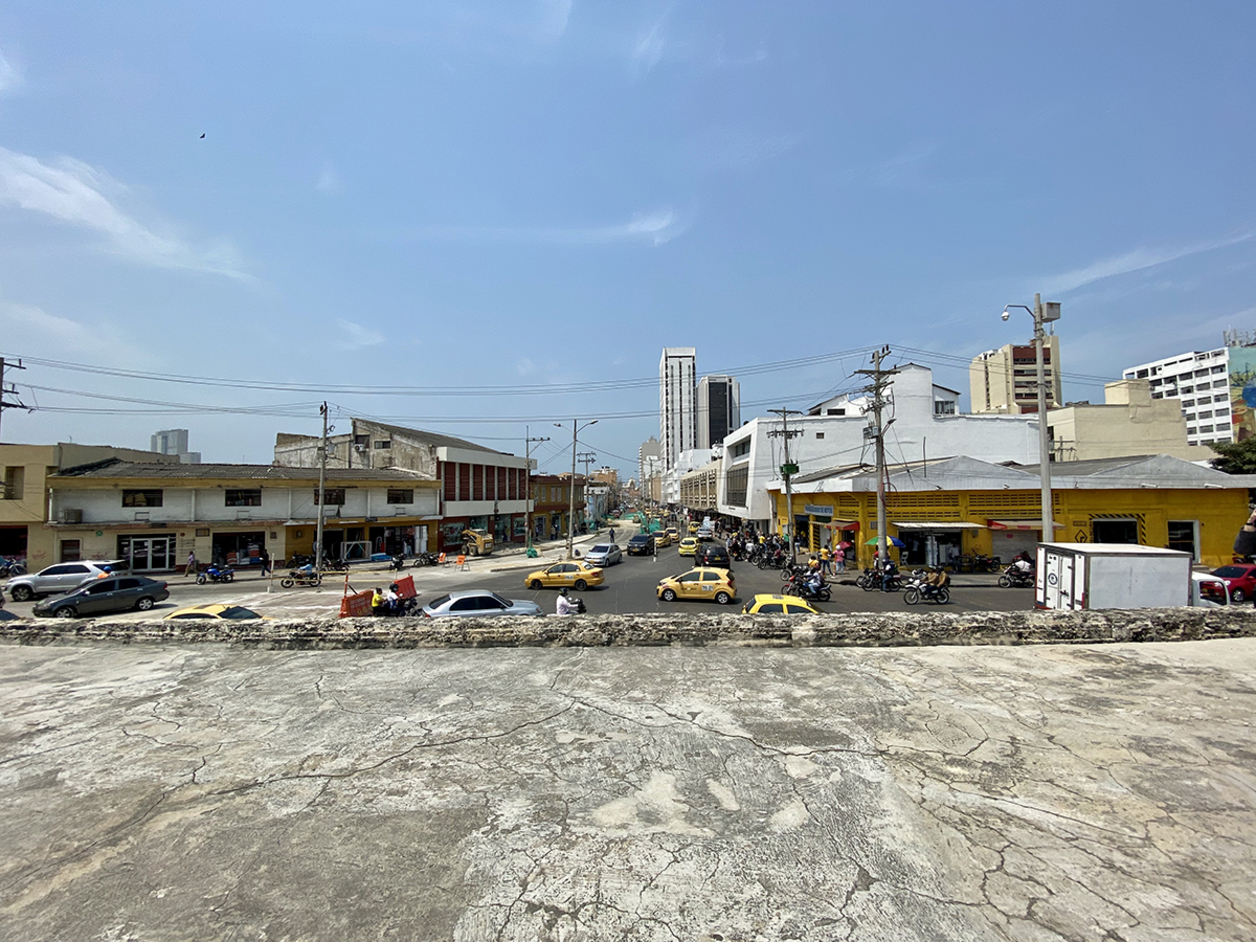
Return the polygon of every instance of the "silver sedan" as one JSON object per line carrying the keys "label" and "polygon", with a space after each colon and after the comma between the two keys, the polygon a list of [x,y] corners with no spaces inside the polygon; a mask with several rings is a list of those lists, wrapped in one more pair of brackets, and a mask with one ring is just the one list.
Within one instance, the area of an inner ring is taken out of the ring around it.
{"label": "silver sedan", "polygon": [[605,567],[622,561],[622,553],[620,547],[614,542],[594,545],[585,555],[584,559],[590,566]]}
{"label": "silver sedan", "polygon": [[454,591],[431,600],[421,608],[422,616],[435,618],[444,617],[507,616],[505,615],[539,616],[543,614],[539,605],[532,601],[507,599],[487,589],[471,589]]}

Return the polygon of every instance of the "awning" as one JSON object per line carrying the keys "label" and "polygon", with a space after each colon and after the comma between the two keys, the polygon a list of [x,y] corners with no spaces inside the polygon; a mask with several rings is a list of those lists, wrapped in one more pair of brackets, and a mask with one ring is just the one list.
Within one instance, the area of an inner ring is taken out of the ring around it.
{"label": "awning", "polygon": [[824,523],[816,523],[811,525],[821,527],[836,530],[857,530],[861,527],[858,521],[846,520],[834,520]]}
{"label": "awning", "polygon": [[[993,530],[1043,530],[1043,524],[1042,519],[1030,520],[998,520],[990,519],[988,523],[989,528]],[[1065,525],[1058,521],[1053,521],[1053,529],[1064,529]]]}
{"label": "awning", "polygon": [[907,522],[899,522],[891,521],[900,531],[907,530],[975,530],[986,529],[983,525],[966,521],[922,522],[913,521]]}

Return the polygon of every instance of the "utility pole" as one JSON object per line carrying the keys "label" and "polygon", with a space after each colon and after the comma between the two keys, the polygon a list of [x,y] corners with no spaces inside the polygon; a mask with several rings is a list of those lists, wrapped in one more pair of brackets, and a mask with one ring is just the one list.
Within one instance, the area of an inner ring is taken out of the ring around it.
{"label": "utility pole", "polygon": [[4,409],[11,408],[28,408],[20,401],[5,401],[5,395],[17,397],[17,389],[11,384],[5,385],[4,376],[6,369],[26,369],[22,364],[20,358],[17,362],[7,361],[0,356],[0,417]]}
{"label": "utility pole", "polygon": [[803,432],[799,429],[791,431],[788,427],[788,414],[802,415],[799,411],[782,408],[768,411],[782,416],[783,426],[781,430],[772,430],[768,432],[769,437],[781,437],[784,441],[784,463],[779,467],[785,482],[786,504],[786,521],[785,534],[788,540],[791,563],[796,561],[794,522],[792,503],[792,489],[791,482],[792,476],[798,472],[798,466],[791,462],[789,452],[789,442],[791,438],[800,436]]}
{"label": "utility pole", "polygon": [[589,495],[588,497],[589,468],[597,456],[595,452],[580,452],[577,456],[577,460],[585,465],[584,481],[586,486],[585,490],[586,508],[586,520],[588,518]]}
{"label": "utility pole", "polygon": [[526,529],[526,546],[530,549],[532,545],[531,532],[532,534],[531,522],[532,504],[530,447],[532,443],[539,443],[551,441],[549,437],[529,437],[529,428],[525,425],[525,451],[526,473],[525,509]]}
{"label": "utility pole", "polygon": [[[861,374],[872,376],[874,382],[864,390],[872,394],[872,408],[875,424],[872,430],[874,434],[877,472],[877,519],[878,559],[882,570],[888,561],[888,544],[885,499],[885,465],[884,432],[893,419],[888,423],[882,422],[882,412],[887,403],[884,397],[885,389],[892,383],[886,378],[898,374],[898,370],[882,370],[881,362],[891,352],[888,344],[872,354],[874,369],[855,371]],[[882,591],[889,591],[884,580],[882,580]]]}
{"label": "utility pole", "polygon": [[322,432],[320,444],[319,483],[318,484],[318,512],[315,543],[315,564],[316,581],[321,582],[321,563],[324,553],[323,541],[325,506],[325,485],[327,453],[328,419],[328,406],[324,400],[320,408],[322,419]]}
{"label": "utility pole", "polygon": [[[577,419],[573,419],[571,481],[570,479],[568,530],[566,545],[566,559],[573,559],[574,535],[575,476],[577,453],[577,435],[581,427]],[[598,420],[594,419],[584,425],[583,429],[596,424]],[[561,423],[554,423],[556,427],[565,428]]]}

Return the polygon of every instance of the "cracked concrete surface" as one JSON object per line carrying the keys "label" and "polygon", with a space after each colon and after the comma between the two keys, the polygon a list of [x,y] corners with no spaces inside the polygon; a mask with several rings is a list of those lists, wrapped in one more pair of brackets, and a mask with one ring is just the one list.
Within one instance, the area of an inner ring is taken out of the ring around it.
{"label": "cracked concrete surface", "polygon": [[1256,746],[1256,639],[1140,645],[859,649],[679,647],[265,651],[213,645],[0,646],[5,668],[0,693],[0,939],[160,940],[817,940],[1256,940]]}

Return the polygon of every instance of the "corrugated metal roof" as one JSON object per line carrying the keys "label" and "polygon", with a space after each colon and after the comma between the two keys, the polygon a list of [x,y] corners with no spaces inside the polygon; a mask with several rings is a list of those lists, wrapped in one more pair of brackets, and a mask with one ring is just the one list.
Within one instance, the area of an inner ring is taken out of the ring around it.
{"label": "corrugated metal roof", "polygon": [[437,447],[452,447],[489,452],[495,454],[505,454],[488,447],[454,437],[428,431],[397,426],[370,419],[354,418],[353,422],[363,422],[379,428],[386,429],[390,432],[419,440]]}
{"label": "corrugated metal roof", "polygon": [[[263,481],[310,481],[317,484],[320,469],[267,465],[239,464],[167,464],[126,462],[115,458],[100,462],[62,470],[56,477],[95,478],[121,478],[187,480],[208,479],[230,480],[245,479]],[[365,482],[382,481],[415,482],[427,480],[417,473],[398,469],[338,469],[328,468],[326,474],[327,484],[360,481]]]}

